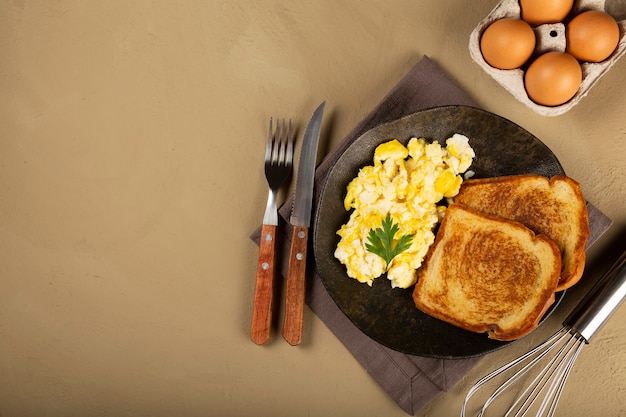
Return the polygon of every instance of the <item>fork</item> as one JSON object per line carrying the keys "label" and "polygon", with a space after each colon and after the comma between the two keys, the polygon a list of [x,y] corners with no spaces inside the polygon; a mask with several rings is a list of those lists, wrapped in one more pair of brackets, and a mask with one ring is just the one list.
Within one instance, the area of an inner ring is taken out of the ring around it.
{"label": "fork", "polygon": [[280,188],[289,176],[293,166],[293,139],[291,121],[290,119],[287,130],[284,118],[281,125],[277,119],[275,133],[272,127],[271,117],[265,155],[265,174],[269,188],[269,192],[261,231],[260,248],[256,279],[251,330],[251,339],[260,346],[269,340],[271,331],[271,320],[273,304],[275,266],[276,254],[275,250],[276,232],[278,223],[277,202],[277,195]]}

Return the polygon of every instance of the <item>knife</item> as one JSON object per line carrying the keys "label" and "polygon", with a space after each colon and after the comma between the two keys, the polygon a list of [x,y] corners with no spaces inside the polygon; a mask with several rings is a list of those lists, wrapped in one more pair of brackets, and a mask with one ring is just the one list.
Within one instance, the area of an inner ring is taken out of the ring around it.
{"label": "knife", "polygon": [[293,346],[300,344],[302,337],[302,331],[305,295],[305,279],[308,239],[308,231],[310,224],[317,152],[325,102],[322,102],[313,114],[305,129],[300,154],[296,182],[295,195],[290,219],[290,223],[293,227],[292,238],[289,256],[286,290],[285,313],[282,332],[284,339]]}

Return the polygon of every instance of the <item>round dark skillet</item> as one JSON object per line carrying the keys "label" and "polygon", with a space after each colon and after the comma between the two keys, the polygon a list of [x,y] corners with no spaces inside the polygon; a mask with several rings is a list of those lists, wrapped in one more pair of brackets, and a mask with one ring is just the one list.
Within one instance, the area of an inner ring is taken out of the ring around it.
{"label": "round dark skillet", "polygon": [[[331,169],[323,186],[314,221],[313,246],[318,273],[332,298],[344,314],[364,333],[381,344],[398,351],[415,355],[444,358],[461,358],[479,355],[498,349],[512,342],[502,342],[489,339],[486,334],[477,334],[460,329],[422,313],[413,305],[411,289],[392,289],[386,277],[377,278],[371,288],[348,277],[342,264],[332,256],[340,238],[335,233],[347,220],[350,214],[343,209],[346,186],[357,174],[361,167],[372,164],[373,153],[377,145],[395,138],[405,144],[413,137],[422,137],[445,144],[445,140],[457,132],[467,136],[476,155],[470,170],[475,172],[475,178],[531,173],[550,177],[564,172],[557,158],[541,141],[519,126],[501,117],[480,109],[463,106],[448,106],[425,110],[379,126],[365,133],[354,141],[339,158]],[[544,319],[555,309],[562,297],[562,291]]]}

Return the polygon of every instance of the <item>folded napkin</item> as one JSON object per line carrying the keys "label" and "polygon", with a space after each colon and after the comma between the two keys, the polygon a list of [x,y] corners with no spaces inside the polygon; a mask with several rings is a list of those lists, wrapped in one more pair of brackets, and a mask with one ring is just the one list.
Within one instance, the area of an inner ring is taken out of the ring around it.
{"label": "folded napkin", "polygon": [[[438,394],[449,389],[479,361],[480,357],[465,359],[437,359],[404,354],[388,348],[371,339],[352,324],[334,303],[313,267],[308,269],[307,284],[307,303],[312,310],[338,338],[377,382],[397,403],[408,414],[415,415]],[[321,162],[316,171],[315,184],[321,185],[335,162],[352,142],[371,128],[421,110],[447,105],[464,105],[478,107],[477,103],[462,90],[428,57],[423,57],[368,116],[356,126],[352,132]],[[288,222],[291,206],[292,194],[279,211],[279,247],[276,252],[280,263],[279,271],[286,277],[287,262],[291,236],[291,227]],[[610,226],[612,221],[592,206],[588,204],[591,232],[588,245],[597,240]],[[315,187],[314,207],[320,196],[321,187]],[[250,236],[258,244],[260,227]]]}

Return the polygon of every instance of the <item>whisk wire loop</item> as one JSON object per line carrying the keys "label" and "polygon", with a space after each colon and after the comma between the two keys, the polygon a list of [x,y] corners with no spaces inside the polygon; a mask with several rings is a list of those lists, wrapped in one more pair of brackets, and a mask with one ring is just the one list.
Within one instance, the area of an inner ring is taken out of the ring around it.
{"label": "whisk wire loop", "polygon": [[[522,417],[526,415],[542,393],[547,389],[542,401],[537,415],[543,415],[549,405],[549,411],[546,415],[551,416],[556,408],[564,385],[572,365],[577,356],[575,348],[580,345],[576,337],[568,337],[569,329],[565,328],[558,332],[560,335],[556,343],[551,346],[555,347],[565,340],[565,344],[561,346],[557,353],[539,373],[530,384],[518,398],[509,411],[506,416],[513,410],[517,408],[519,402],[526,396],[515,415],[515,417]],[[532,391],[527,395],[528,391],[532,388]]]}
{"label": "whisk wire loop", "polygon": [[484,417],[489,406],[499,397],[521,378],[538,365],[549,353],[558,348],[557,352],[539,372],[532,381],[516,399],[504,417],[521,417],[526,416],[537,401],[540,395],[545,392],[544,398],[542,399],[538,416],[548,410],[547,416],[553,416],[555,410],[566,380],[582,346],[584,339],[572,332],[569,327],[563,327],[544,342],[513,361],[493,371],[478,381],[469,391],[461,409],[461,417],[465,417],[466,408],[470,398],[486,384],[493,379],[519,365],[522,367],[500,385],[485,402],[477,417]]}
{"label": "whisk wire loop", "polygon": [[[554,379],[552,385],[556,384],[556,390],[552,396],[553,399],[550,404],[550,408],[547,415],[549,417],[554,416],[557,406],[559,400],[568,377],[579,354],[585,343],[583,339],[576,334],[575,341],[573,337],[568,354],[570,359],[566,361],[564,368],[562,367],[561,375],[555,380]],[[545,399],[539,411],[540,416],[545,408]]]}

